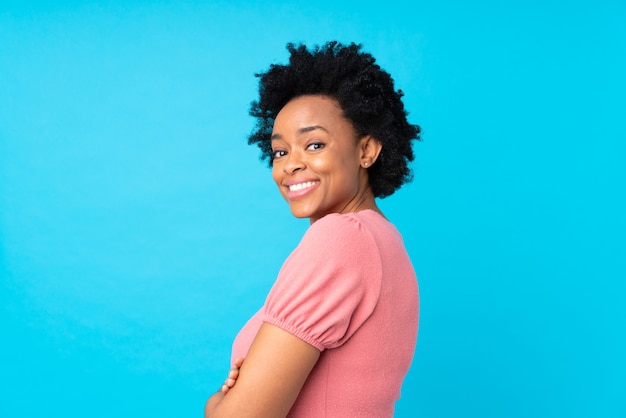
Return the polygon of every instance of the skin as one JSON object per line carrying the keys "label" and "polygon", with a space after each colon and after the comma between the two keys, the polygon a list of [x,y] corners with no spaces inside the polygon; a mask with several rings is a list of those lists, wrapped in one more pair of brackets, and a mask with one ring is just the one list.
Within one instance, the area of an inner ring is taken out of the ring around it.
{"label": "skin", "polygon": [[235,360],[232,368],[231,368],[225,381],[220,390],[225,395],[229,390],[229,389],[233,387],[238,377],[240,368],[243,363],[244,359],[243,358],[239,358]]}
{"label": "skin", "polygon": [[[369,135],[357,139],[353,124],[344,117],[337,101],[325,96],[302,96],[292,100],[277,114],[271,139],[273,154],[272,176],[282,195],[289,204],[292,214],[299,218],[309,218],[312,223],[329,213],[345,213],[371,209],[380,213],[369,183],[367,170],[376,160],[382,148],[380,143]],[[290,191],[289,186],[300,184],[310,186],[296,191]]]}
{"label": "skin", "polygon": [[[272,176],[294,215],[299,218],[308,218],[313,223],[329,213],[346,213],[369,209],[380,212],[369,184],[367,170],[376,160],[382,148],[381,143],[369,136],[357,138],[351,122],[344,117],[337,101],[329,97],[309,95],[293,99],[283,107],[276,118],[272,135],[273,163]],[[237,359],[219,391],[210,397],[205,406],[205,418],[238,417],[279,418],[287,415],[320,355],[319,350],[280,328],[264,323],[255,337],[245,360]]]}
{"label": "skin", "polygon": [[277,327],[269,324],[263,324],[253,342],[247,356],[240,369],[234,385],[225,393],[221,390],[209,398],[205,407],[205,417],[217,418],[226,417],[285,417],[293,404],[308,375],[319,357],[320,353],[317,349]]}

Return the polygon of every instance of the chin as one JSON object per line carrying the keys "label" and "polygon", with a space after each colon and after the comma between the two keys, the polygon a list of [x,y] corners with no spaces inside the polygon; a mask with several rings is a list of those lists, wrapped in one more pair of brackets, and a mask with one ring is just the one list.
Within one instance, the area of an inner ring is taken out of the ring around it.
{"label": "chin", "polygon": [[295,206],[290,206],[290,210],[293,216],[300,219],[305,218],[310,218],[316,216],[316,212],[312,210],[306,208]]}
{"label": "chin", "polygon": [[294,210],[291,210],[292,215],[297,218],[301,219],[305,218],[309,218],[313,215],[307,212]]}

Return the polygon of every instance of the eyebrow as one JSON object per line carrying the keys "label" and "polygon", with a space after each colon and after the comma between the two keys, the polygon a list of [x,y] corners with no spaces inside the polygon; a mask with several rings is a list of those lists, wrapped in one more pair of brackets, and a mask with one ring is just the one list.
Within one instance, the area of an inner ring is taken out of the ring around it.
{"label": "eyebrow", "polygon": [[[311,126],[308,126],[300,128],[296,131],[296,134],[299,135],[316,130],[322,130],[328,133],[329,131],[324,127],[320,125],[315,125]],[[273,134],[270,139],[275,140],[281,139],[284,137],[280,134]]]}

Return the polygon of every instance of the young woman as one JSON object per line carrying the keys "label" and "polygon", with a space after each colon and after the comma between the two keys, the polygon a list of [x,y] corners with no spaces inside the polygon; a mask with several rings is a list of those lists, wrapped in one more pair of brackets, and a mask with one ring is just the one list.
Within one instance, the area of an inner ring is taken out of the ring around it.
{"label": "young woman", "polygon": [[290,60],[288,65],[273,65],[260,76],[260,98],[252,104],[251,113],[258,123],[248,142],[258,145],[272,167],[272,176],[295,217],[309,219],[311,224],[298,246],[284,263],[264,305],[241,330],[233,345],[233,367],[221,390],[208,399],[204,417],[391,417],[414,352],[418,325],[418,289],[414,270],[399,233],[377,206],[376,199],[389,196],[410,178],[409,162],[413,160],[412,141],[419,139],[420,127],[408,123],[400,89],[396,91],[392,79],[360,45],[330,42],[312,49],[289,44]]}

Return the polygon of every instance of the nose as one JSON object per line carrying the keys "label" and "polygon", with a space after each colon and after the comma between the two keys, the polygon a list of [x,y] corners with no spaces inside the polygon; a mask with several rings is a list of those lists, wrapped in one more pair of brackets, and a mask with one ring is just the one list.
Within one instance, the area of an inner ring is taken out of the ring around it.
{"label": "nose", "polygon": [[292,151],[285,156],[286,158],[283,165],[283,171],[287,174],[293,174],[296,172],[305,168],[305,163],[300,152],[296,151]]}

